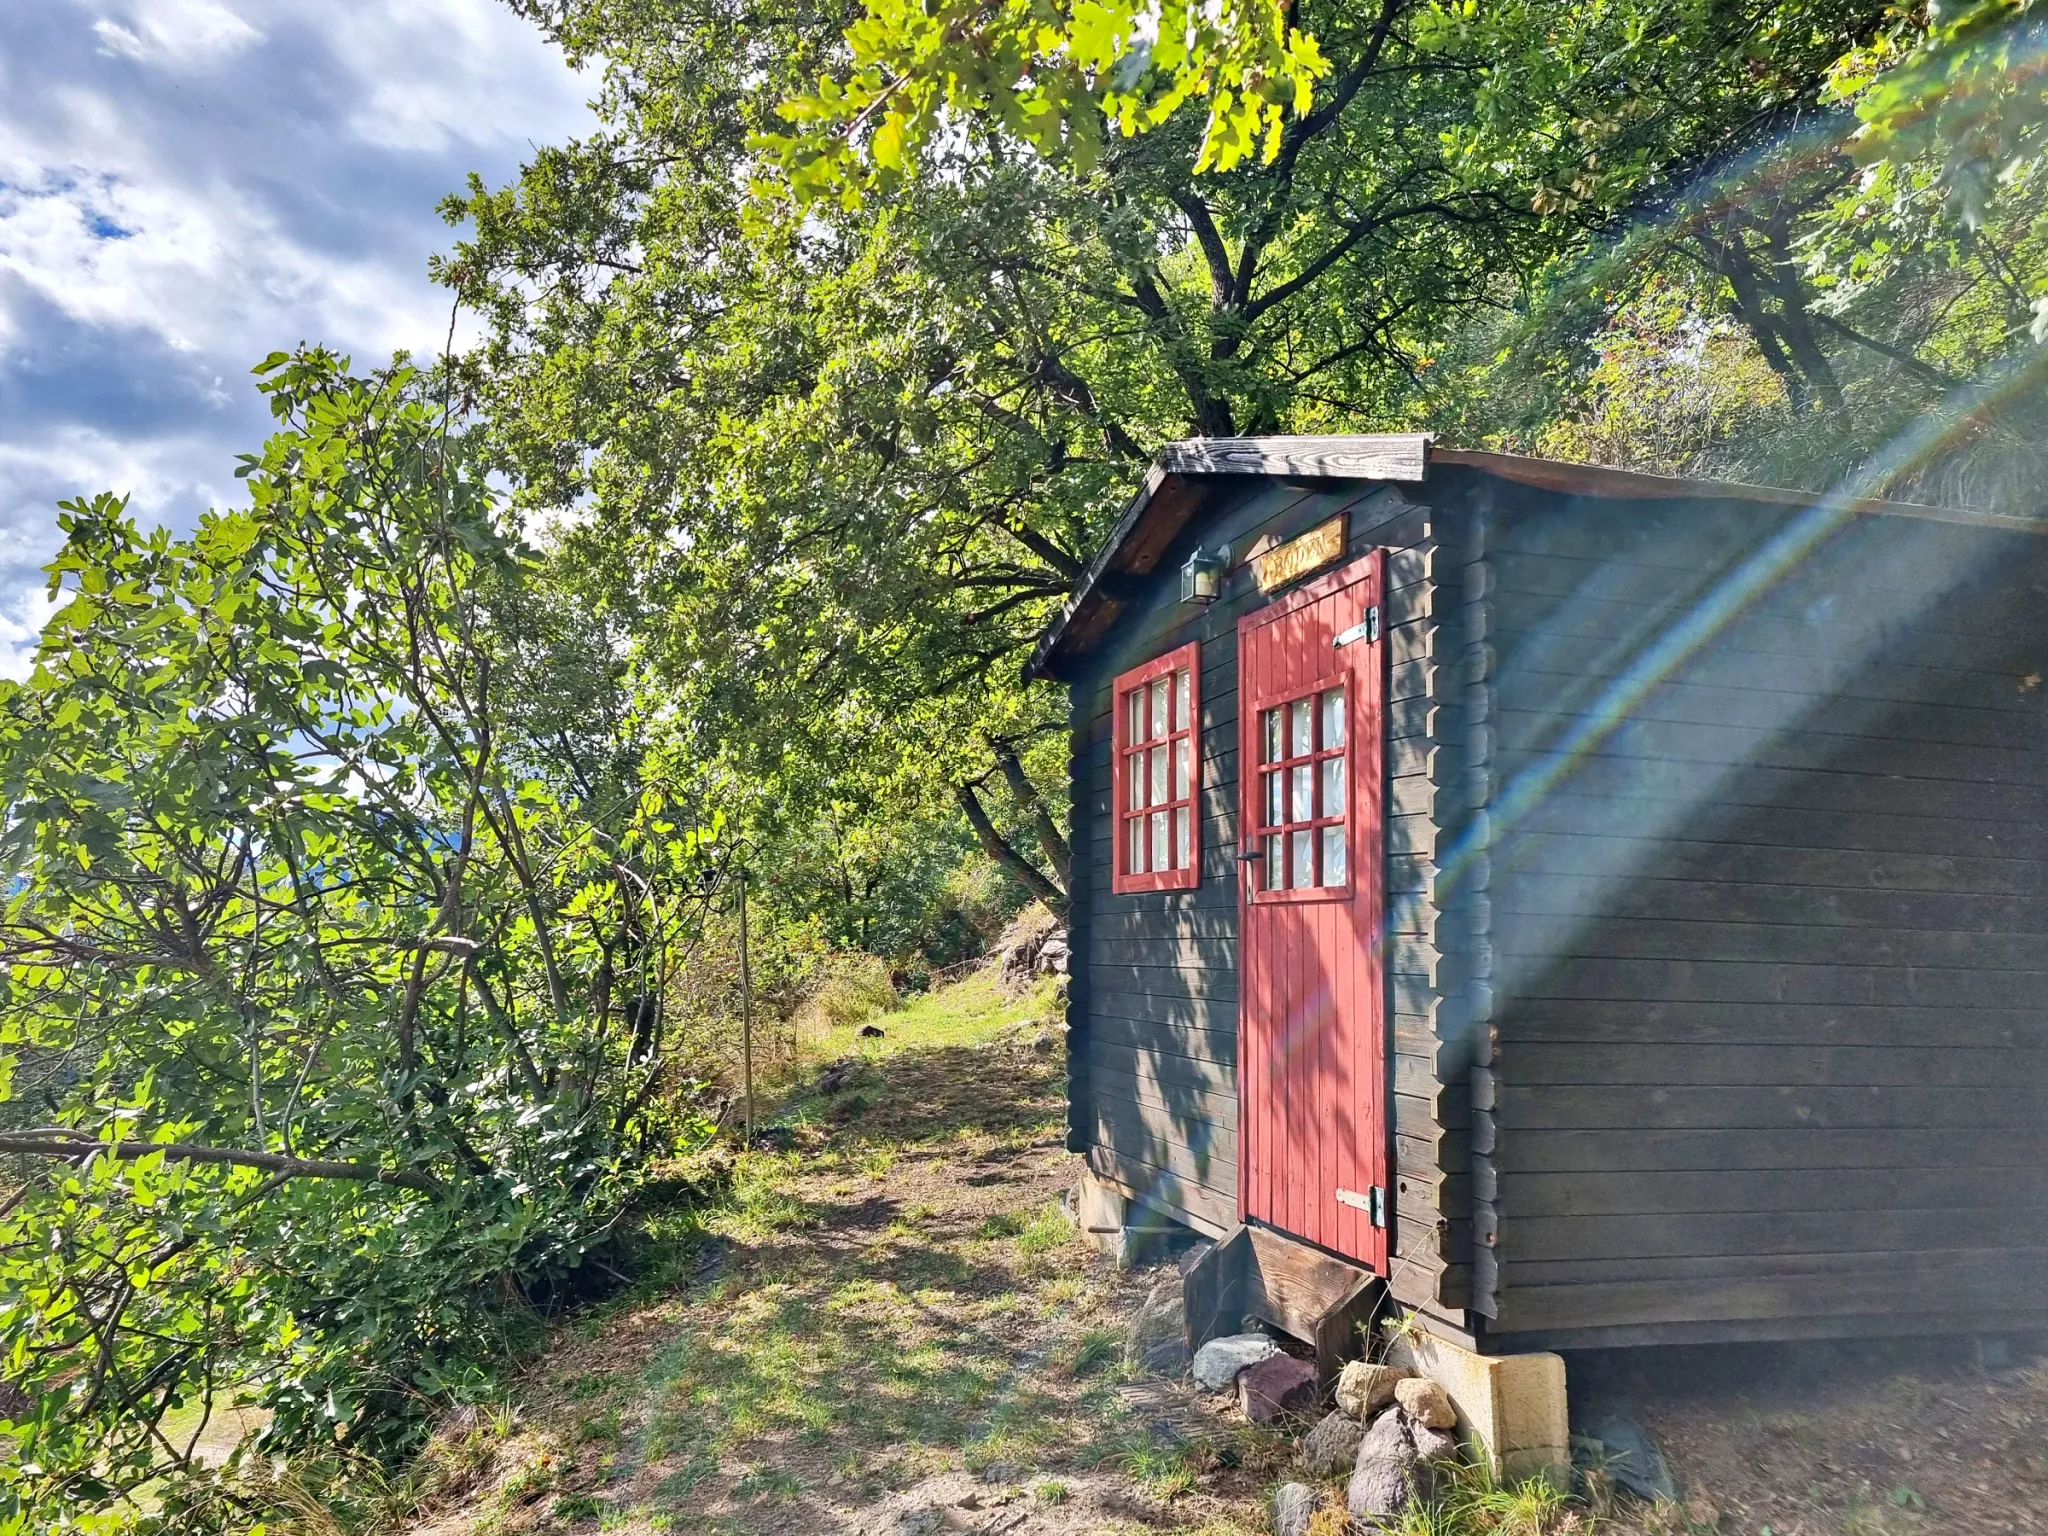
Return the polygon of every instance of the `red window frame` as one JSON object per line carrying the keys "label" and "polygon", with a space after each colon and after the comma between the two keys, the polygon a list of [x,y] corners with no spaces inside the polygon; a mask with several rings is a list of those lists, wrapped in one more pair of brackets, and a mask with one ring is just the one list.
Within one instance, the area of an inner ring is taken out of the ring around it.
{"label": "red window frame", "polygon": [[[1114,893],[1195,888],[1199,885],[1201,856],[1200,809],[1202,768],[1199,642],[1188,642],[1116,677],[1112,691],[1113,720],[1112,883]],[[1177,852],[1176,819],[1184,812],[1189,830],[1186,867],[1152,868],[1157,845],[1147,833],[1145,869],[1133,869],[1131,825],[1147,826],[1152,815],[1165,814],[1168,864],[1173,866]],[[1166,796],[1155,801],[1148,778],[1141,776],[1137,783],[1146,804],[1133,807],[1133,766],[1156,751],[1164,751]],[[1167,677],[1168,720],[1162,733],[1152,715],[1152,683]],[[1188,679],[1185,719],[1174,717],[1173,675],[1185,669]],[[1146,733],[1142,740],[1132,740],[1132,695],[1145,697]],[[1188,768],[1185,794],[1177,793],[1179,744],[1186,742]]]}
{"label": "red window frame", "polygon": [[[1246,817],[1250,862],[1250,900],[1261,903],[1349,900],[1357,877],[1358,812],[1359,688],[1352,672],[1347,668],[1255,698],[1248,713],[1241,760],[1251,763]],[[1320,872],[1324,854],[1319,837],[1324,828],[1341,830],[1346,878],[1339,882],[1296,884],[1297,834],[1310,838],[1310,857]],[[1264,727],[1268,712],[1281,711],[1280,731],[1289,732],[1288,710],[1299,702],[1309,704],[1311,747],[1298,753],[1291,741],[1283,740],[1279,757],[1268,756]],[[1322,701],[1327,693],[1342,689],[1341,745],[1330,747]],[[1325,763],[1339,762],[1344,808],[1333,816],[1327,809]],[[1306,769],[1313,813],[1305,817],[1296,815],[1292,775]],[[1268,841],[1282,838],[1282,885],[1269,884],[1272,868]],[[1282,815],[1273,821],[1269,784],[1277,783]]]}

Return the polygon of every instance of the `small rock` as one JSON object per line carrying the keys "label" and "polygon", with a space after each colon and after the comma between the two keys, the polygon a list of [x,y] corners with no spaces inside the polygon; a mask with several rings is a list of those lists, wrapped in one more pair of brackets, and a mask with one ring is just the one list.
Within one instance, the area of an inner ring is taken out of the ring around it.
{"label": "small rock", "polygon": [[1396,1384],[1394,1391],[1395,1402],[1416,1422],[1433,1429],[1450,1429],[1456,1424],[1456,1413],[1445,1390],[1438,1383],[1423,1377],[1411,1377]]}
{"label": "small rock", "polygon": [[1336,1402],[1339,1409],[1357,1419],[1368,1419],[1393,1401],[1396,1384],[1413,1374],[1402,1367],[1358,1361],[1346,1363],[1340,1373],[1335,1391]]}
{"label": "small rock", "polygon": [[1034,1035],[1030,1043],[1030,1048],[1035,1054],[1044,1055],[1052,1054],[1056,1048],[1057,1042],[1050,1031],[1042,1031]]}
{"label": "small rock", "polygon": [[1303,1466],[1311,1476],[1320,1479],[1335,1477],[1355,1466],[1358,1448],[1366,1432],[1366,1425],[1339,1409],[1331,1412],[1315,1426],[1301,1442],[1299,1453]]}
{"label": "small rock", "polygon": [[1189,1359],[1185,1335],[1185,1316],[1182,1283],[1177,1273],[1157,1281],[1127,1327],[1124,1354],[1126,1367],[1162,1376],[1179,1376],[1188,1369]]}
{"label": "small rock", "polygon": [[1302,1483],[1283,1483],[1274,1493],[1271,1506],[1271,1525],[1275,1536],[1306,1536],[1318,1502],[1316,1491]]}
{"label": "small rock", "polygon": [[862,1025],[858,1033],[859,1038],[872,1039],[880,1039],[885,1037],[885,1031],[880,1027],[872,1024]]}
{"label": "small rock", "polygon": [[935,1536],[942,1530],[944,1519],[942,1512],[934,1507],[926,1506],[899,1511],[893,1518],[886,1518],[871,1528],[876,1536]]}
{"label": "small rock", "polygon": [[1413,1443],[1405,1416],[1396,1410],[1388,1409],[1371,1420],[1361,1438],[1355,1459],[1355,1465],[1363,1465],[1372,1459],[1402,1458],[1413,1454]]}
{"label": "small rock", "polygon": [[1195,1353],[1191,1368],[1195,1381],[1206,1391],[1218,1393],[1230,1390],[1240,1371],[1280,1352],[1267,1335],[1254,1333],[1233,1335],[1211,1340]]}
{"label": "small rock", "polygon": [[1246,1369],[1237,1376],[1240,1407],[1251,1423],[1266,1423],[1287,1414],[1306,1414],[1314,1410],[1319,1395],[1317,1370],[1313,1364],[1285,1354],[1277,1354]]}
{"label": "small rock", "polygon": [[1407,1427],[1419,1461],[1427,1466],[1457,1458],[1459,1444],[1455,1433],[1449,1430],[1434,1428],[1412,1420]]}
{"label": "small rock", "polygon": [[1347,1505],[1353,1517],[1368,1530],[1380,1530],[1395,1522],[1423,1492],[1423,1470],[1400,1412],[1388,1409],[1374,1421],[1360,1442],[1355,1468],[1347,1488]]}
{"label": "small rock", "polygon": [[996,1485],[1004,1485],[1019,1482],[1024,1474],[1022,1468],[1014,1463],[998,1460],[990,1463],[982,1470],[982,1479],[985,1484]]}
{"label": "small rock", "polygon": [[824,1070],[818,1079],[817,1090],[821,1095],[830,1096],[841,1092],[858,1069],[858,1061],[841,1061],[833,1064]]}

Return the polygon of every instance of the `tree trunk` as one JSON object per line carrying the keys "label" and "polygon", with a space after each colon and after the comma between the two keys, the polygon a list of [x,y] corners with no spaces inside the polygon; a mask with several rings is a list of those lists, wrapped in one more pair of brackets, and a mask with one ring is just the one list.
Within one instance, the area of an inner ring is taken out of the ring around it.
{"label": "tree trunk", "polygon": [[1737,234],[1722,242],[1702,234],[1699,241],[1711,270],[1728,281],[1732,295],[1731,306],[1737,319],[1749,330],[1768,366],[1781,378],[1794,413],[1804,410],[1808,394],[1806,379],[1782,346],[1774,318],[1767,313],[1752,266]]}
{"label": "tree trunk", "polygon": [[971,785],[957,782],[953,787],[961,809],[985,851],[999,863],[1016,875],[1034,897],[1064,923],[1068,910],[1066,893],[1025,858],[998,832]]}
{"label": "tree trunk", "polygon": [[1064,886],[1071,888],[1070,857],[1069,846],[1025,771],[1013,745],[1007,741],[995,741],[992,745],[996,761],[1020,809],[1032,818],[1034,834],[1058,881]]}

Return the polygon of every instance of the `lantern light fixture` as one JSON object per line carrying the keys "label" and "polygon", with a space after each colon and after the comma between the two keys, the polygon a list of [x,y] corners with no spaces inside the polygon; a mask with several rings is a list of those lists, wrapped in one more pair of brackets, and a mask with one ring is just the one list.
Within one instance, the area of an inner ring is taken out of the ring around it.
{"label": "lantern light fixture", "polygon": [[1219,597],[1230,562],[1230,546],[1222,545],[1211,551],[1195,550],[1181,570],[1180,600],[1184,603],[1193,602],[1206,605]]}

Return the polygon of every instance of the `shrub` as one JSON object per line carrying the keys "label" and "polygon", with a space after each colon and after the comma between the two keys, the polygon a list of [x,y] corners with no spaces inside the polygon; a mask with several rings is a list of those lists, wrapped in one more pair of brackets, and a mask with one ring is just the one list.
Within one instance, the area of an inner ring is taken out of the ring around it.
{"label": "shrub", "polygon": [[886,962],[876,956],[857,953],[841,953],[825,956],[819,963],[799,1020],[816,1030],[839,1028],[862,1022],[876,1014],[894,1009],[899,1002]]}

